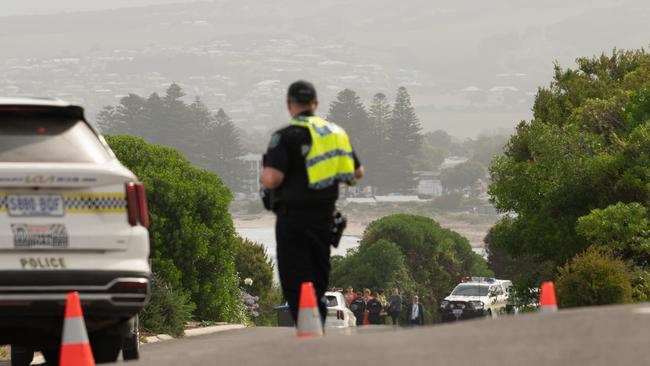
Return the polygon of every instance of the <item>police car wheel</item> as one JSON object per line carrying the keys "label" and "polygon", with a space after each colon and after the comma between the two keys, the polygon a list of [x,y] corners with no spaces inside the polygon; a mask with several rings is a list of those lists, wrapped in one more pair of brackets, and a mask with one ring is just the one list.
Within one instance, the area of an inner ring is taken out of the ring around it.
{"label": "police car wheel", "polygon": [[132,326],[128,334],[125,336],[122,348],[122,357],[124,361],[131,360],[135,360],[139,359],[140,342],[139,339],[140,335],[139,328],[139,317],[136,315],[132,320]]}
{"label": "police car wheel", "polygon": [[33,359],[34,353],[33,349],[26,347],[12,345],[11,350],[11,366],[26,366],[30,365]]}

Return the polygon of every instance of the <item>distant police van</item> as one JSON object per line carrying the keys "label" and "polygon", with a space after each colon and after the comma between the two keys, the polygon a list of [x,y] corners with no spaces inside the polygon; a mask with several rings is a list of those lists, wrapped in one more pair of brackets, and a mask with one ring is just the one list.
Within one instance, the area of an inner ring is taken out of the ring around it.
{"label": "distant police van", "polygon": [[466,278],[458,285],[454,289],[440,304],[439,310],[443,321],[454,321],[464,319],[468,319],[486,317],[495,317],[501,314],[505,314],[508,301],[508,288],[511,281],[503,280],[499,280],[492,278],[473,277]]}
{"label": "distant police van", "polygon": [[85,119],[82,108],[58,100],[40,99],[0,99],[0,344],[12,344],[12,365],[29,365],[34,351],[42,351],[49,365],[57,365],[66,295],[70,290],[79,292],[93,353],[97,362],[114,362],[121,350],[125,360],[138,357],[137,315],[147,301],[150,275],[149,258],[148,211],[144,188],[133,173],[120,164],[104,140]]}

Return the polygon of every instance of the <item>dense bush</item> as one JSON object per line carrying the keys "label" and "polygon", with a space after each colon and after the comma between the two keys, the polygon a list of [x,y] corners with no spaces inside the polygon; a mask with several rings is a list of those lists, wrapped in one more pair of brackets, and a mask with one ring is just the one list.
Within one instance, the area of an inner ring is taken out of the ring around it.
{"label": "dense bush", "polygon": [[507,254],[519,270],[516,274],[525,282],[533,284],[552,279],[555,273],[546,269],[560,267],[593,244],[617,250],[614,254],[645,268],[650,260],[650,246],[647,211],[650,206],[650,123],[650,55],[646,50],[616,51],[611,54],[577,59],[575,69],[564,69],[556,65],[553,79],[549,86],[540,88],[535,99],[533,120],[519,124],[506,147],[504,155],[495,159],[490,169],[492,181],[490,192],[496,208],[502,213],[513,213],[498,223],[492,237],[495,247]]}
{"label": "dense bush", "polygon": [[614,249],[618,253],[633,260],[640,265],[647,265],[650,258],[650,222],[647,209],[642,205],[636,202],[627,204],[620,202],[615,205],[611,205],[603,209],[595,209],[589,214],[579,218],[576,230],[579,234],[593,244]]}
{"label": "dense bush", "polygon": [[578,255],[560,269],[556,284],[558,304],[562,308],[629,303],[633,301],[632,292],[632,272],[628,264],[612,255],[611,253],[595,247],[591,247],[583,253]]}
{"label": "dense bush", "polygon": [[390,289],[395,287],[404,291],[415,290],[415,285],[409,273],[404,256],[397,244],[382,239],[371,245],[363,245],[354,249],[345,257],[337,257],[332,263],[331,284],[338,287],[352,286],[358,289],[368,288],[376,290],[380,288]]}
{"label": "dense bush", "polygon": [[232,195],[219,177],[204,170],[194,168],[184,156],[172,148],[150,144],[140,138],[129,136],[113,136],[106,139],[121,162],[135,173],[146,185],[151,216],[150,237],[153,268],[161,280],[167,283],[177,290],[189,293],[196,306],[195,314],[198,319],[229,321],[238,321],[242,319],[241,303],[239,299],[238,280],[234,265],[236,250],[235,232],[229,210]]}
{"label": "dense bush", "polygon": [[406,303],[414,293],[420,295],[420,300],[424,305],[426,318],[431,321],[431,316],[437,314],[437,305],[460,280],[464,276],[493,276],[484,259],[473,252],[467,239],[452,231],[444,228],[430,218],[406,214],[398,214],[384,217],[369,224],[358,249],[350,251],[346,257],[334,259],[331,283],[336,286],[355,286],[359,288],[367,285],[374,289],[396,286],[402,290]]}
{"label": "dense bush", "polygon": [[182,336],[184,332],[184,326],[192,318],[191,314],[195,307],[191,302],[188,296],[181,291],[174,289],[169,285],[163,282],[159,281],[152,288],[150,301],[145,308],[140,314],[140,326],[143,330],[157,334],[168,334],[177,337]]}
{"label": "dense bush", "polygon": [[[239,286],[248,293],[254,296],[261,296],[270,290],[273,285],[273,264],[266,253],[265,248],[262,244],[256,243],[244,238],[237,237],[237,254],[235,260],[235,265],[240,281]],[[245,282],[246,278],[252,280],[252,284],[248,286]]]}

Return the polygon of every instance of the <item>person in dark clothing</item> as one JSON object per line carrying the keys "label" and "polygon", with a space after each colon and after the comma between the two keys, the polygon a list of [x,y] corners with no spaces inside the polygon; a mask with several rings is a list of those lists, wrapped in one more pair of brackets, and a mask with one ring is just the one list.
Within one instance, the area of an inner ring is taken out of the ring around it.
{"label": "person in dark clothing", "polygon": [[409,316],[410,324],[420,326],[424,324],[424,316],[423,307],[421,303],[419,303],[419,298],[416,294],[413,298],[413,302],[409,308]]}
{"label": "person in dark clothing", "polygon": [[366,308],[368,312],[368,318],[369,324],[378,325],[382,324],[382,320],[381,313],[383,308],[380,301],[376,297],[370,297],[366,304]]}
{"label": "person in dark clothing", "polygon": [[363,297],[361,292],[358,292],[356,298],[352,301],[350,305],[350,309],[356,318],[356,325],[359,326],[363,325],[363,320],[364,314],[366,310],[366,303]]}
{"label": "person in dark clothing", "polygon": [[391,317],[394,326],[398,326],[399,317],[402,310],[402,299],[397,288],[394,288],[391,295],[389,299],[388,313]]}
{"label": "person in dark clothing", "polygon": [[284,296],[289,305],[293,318],[297,321],[301,283],[309,281],[313,283],[318,301],[321,318],[324,323],[327,312],[324,294],[328,286],[330,267],[330,247],[333,243],[334,213],[339,190],[339,182],[352,183],[364,175],[363,168],[349,142],[349,138],[343,129],[314,115],[318,105],[316,90],[311,83],[300,81],[290,85],[287,95],[287,107],[292,119],[290,125],[279,130],[273,134],[266,153],[263,158],[263,168],[260,179],[270,197],[268,205],[276,214],[277,263]]}

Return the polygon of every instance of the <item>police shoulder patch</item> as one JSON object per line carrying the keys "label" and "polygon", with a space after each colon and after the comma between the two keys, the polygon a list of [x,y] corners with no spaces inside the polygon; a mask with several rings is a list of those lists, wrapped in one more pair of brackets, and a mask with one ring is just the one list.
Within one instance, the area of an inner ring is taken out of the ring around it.
{"label": "police shoulder patch", "polygon": [[307,144],[301,146],[301,151],[303,156],[307,156],[309,153],[311,149],[311,145]]}
{"label": "police shoulder patch", "polygon": [[276,147],[280,144],[281,138],[281,134],[279,133],[274,133],[271,137],[271,139],[268,148],[271,149],[275,148]]}

